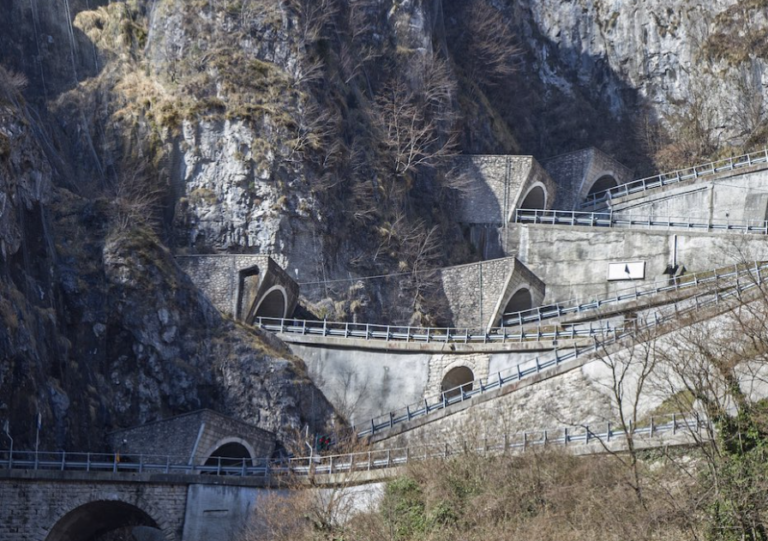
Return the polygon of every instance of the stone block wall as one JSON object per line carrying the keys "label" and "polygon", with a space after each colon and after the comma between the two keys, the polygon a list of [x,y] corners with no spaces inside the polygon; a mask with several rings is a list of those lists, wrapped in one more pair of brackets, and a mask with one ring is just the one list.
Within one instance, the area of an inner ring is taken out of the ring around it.
{"label": "stone block wall", "polygon": [[544,282],[538,278],[535,274],[515,257],[513,264],[512,270],[503,293],[499,298],[497,305],[488,322],[488,328],[499,326],[502,315],[506,312],[506,308],[513,295],[520,289],[524,287],[530,291],[532,299],[532,307],[542,306],[546,295],[546,286]]}
{"label": "stone block wall", "polygon": [[237,314],[238,310],[237,302],[238,294],[239,272],[252,267],[258,267],[261,274],[267,267],[270,256],[262,255],[194,255],[176,256],[176,260],[180,267],[189,275],[193,282],[206,296],[220,312],[233,316]]}
{"label": "stone block wall", "polygon": [[494,260],[442,269],[440,273],[443,288],[452,316],[453,326],[461,328],[485,329],[496,311],[499,299],[503,294],[511,272],[514,267],[514,257]]}
{"label": "stone block wall", "polygon": [[545,169],[540,166],[532,156],[495,155],[479,155],[475,156],[463,156],[458,159],[458,168],[471,182],[469,189],[461,198],[458,221],[465,224],[504,224],[514,218],[513,213],[528,191],[535,183],[542,183],[547,193],[547,206],[549,207],[555,196],[556,186]]}
{"label": "stone block wall", "polygon": [[188,462],[192,456],[193,463],[202,464],[218,446],[217,443],[227,440],[238,441],[250,447],[254,454],[254,458],[270,457],[274,451],[276,440],[275,435],[249,424],[225,416],[209,410],[201,410],[136,427],[113,432],[108,436],[113,449],[125,455],[152,455],[163,456],[171,453],[179,458],[181,462]]}
{"label": "stone block wall", "polygon": [[[101,513],[110,512],[109,503],[118,502],[136,507],[148,515],[157,525],[168,541],[182,541],[187,493],[187,486],[183,484],[172,484],[154,483],[150,486],[141,483],[119,482],[94,482],[90,480],[76,481],[23,479],[0,479],[0,538],[4,541],[46,541],[57,523],[69,513],[91,502],[106,503]],[[84,514],[81,524],[72,524],[71,539],[78,539],[77,527],[87,528],[96,517]]]}
{"label": "stone block wall", "polygon": [[542,164],[556,184],[558,189],[553,208],[560,210],[578,210],[578,206],[584,199],[594,183],[601,177],[608,174],[614,177],[619,185],[633,180],[632,171],[596,148],[590,148],[565,154],[549,159]]}
{"label": "stone block wall", "polygon": [[287,315],[290,316],[298,303],[299,287],[296,283],[269,255],[248,255],[222,254],[220,255],[182,255],[176,256],[177,263],[190,277],[195,285],[204,293],[219,311],[240,319],[244,319],[262,296],[275,286],[280,286],[286,294]]}

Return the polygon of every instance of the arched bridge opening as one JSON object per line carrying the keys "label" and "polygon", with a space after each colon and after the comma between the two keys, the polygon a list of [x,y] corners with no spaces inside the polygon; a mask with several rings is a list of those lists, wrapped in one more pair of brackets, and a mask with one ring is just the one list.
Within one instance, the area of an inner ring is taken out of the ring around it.
{"label": "arched bridge opening", "polygon": [[256,309],[254,317],[259,317],[281,319],[287,317],[287,297],[285,292],[281,287],[276,287],[268,291],[260,301]]}
{"label": "arched bridge opening", "polygon": [[80,506],[63,516],[50,531],[44,541],[110,541],[118,539],[134,539],[133,531],[137,529],[156,534],[155,539],[165,538],[157,523],[145,512],[136,506],[120,501],[95,501]]}
{"label": "arched bridge opening", "polygon": [[530,189],[522,201],[518,208],[523,209],[538,210],[542,210],[546,209],[547,196],[544,187],[539,185]]}
{"label": "arched bridge opening", "polygon": [[600,177],[592,186],[589,191],[587,195],[588,198],[594,194],[608,190],[617,187],[618,183],[613,175],[607,174]]}
{"label": "arched bridge opening", "polygon": [[451,369],[447,372],[444,377],[441,384],[441,392],[445,392],[447,398],[451,398],[459,395],[462,391],[465,392],[472,390],[473,387],[474,375],[471,369],[467,367],[462,366]]}
{"label": "arched bridge opening", "polygon": [[230,441],[219,446],[211,453],[205,463],[206,466],[239,467],[245,463],[250,465],[255,457],[254,457],[249,449],[242,443],[235,441]]}

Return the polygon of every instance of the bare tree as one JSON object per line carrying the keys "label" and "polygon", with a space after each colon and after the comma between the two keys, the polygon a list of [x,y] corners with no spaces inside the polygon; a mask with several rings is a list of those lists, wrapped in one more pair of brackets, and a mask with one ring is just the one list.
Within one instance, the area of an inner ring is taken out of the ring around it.
{"label": "bare tree", "polygon": [[375,99],[372,118],[379,131],[379,144],[394,178],[403,180],[419,171],[434,169],[456,155],[457,137],[452,125],[451,105],[450,101],[456,92],[445,62],[436,59],[433,63],[427,60],[421,66],[422,81],[415,81],[409,78],[406,70],[396,72]]}

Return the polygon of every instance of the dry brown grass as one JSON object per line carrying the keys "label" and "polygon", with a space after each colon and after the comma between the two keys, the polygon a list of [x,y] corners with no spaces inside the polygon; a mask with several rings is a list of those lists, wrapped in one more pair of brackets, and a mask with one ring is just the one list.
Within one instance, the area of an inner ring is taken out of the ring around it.
{"label": "dry brown grass", "polygon": [[389,482],[379,507],[356,515],[346,522],[327,520],[328,514],[319,503],[322,499],[308,491],[297,491],[270,498],[261,508],[257,522],[262,525],[245,535],[245,541],[270,540],[309,540],[332,539],[379,541],[455,539],[465,541],[531,541],[582,541],[675,540],[696,538],[696,531],[691,525],[685,477],[677,474],[672,462],[657,460],[645,463],[643,482],[647,484],[644,499],[640,500],[631,485],[631,473],[612,457],[577,458],[554,450],[517,457],[483,457],[467,455],[447,461],[428,462],[411,465],[404,476]]}

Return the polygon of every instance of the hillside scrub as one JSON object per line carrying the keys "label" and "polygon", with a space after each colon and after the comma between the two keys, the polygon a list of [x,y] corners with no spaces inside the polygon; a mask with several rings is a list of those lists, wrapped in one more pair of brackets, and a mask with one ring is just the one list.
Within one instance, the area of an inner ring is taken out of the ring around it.
{"label": "hillside scrub", "polygon": [[[423,541],[443,539],[459,539],[467,541],[594,540],[609,541],[702,539],[692,497],[696,492],[695,478],[682,474],[671,456],[645,456],[641,475],[647,487],[647,498],[640,502],[630,482],[630,472],[611,456],[578,458],[552,449],[518,456],[485,457],[469,454],[448,460],[411,464],[404,475],[388,482],[379,507],[358,515],[346,522],[320,526],[313,519],[315,502],[301,491],[290,497],[281,496],[281,507],[264,506],[273,514],[278,511],[282,528],[253,528],[241,541],[284,540],[312,540]],[[266,517],[257,515],[254,524],[259,524]]]}

